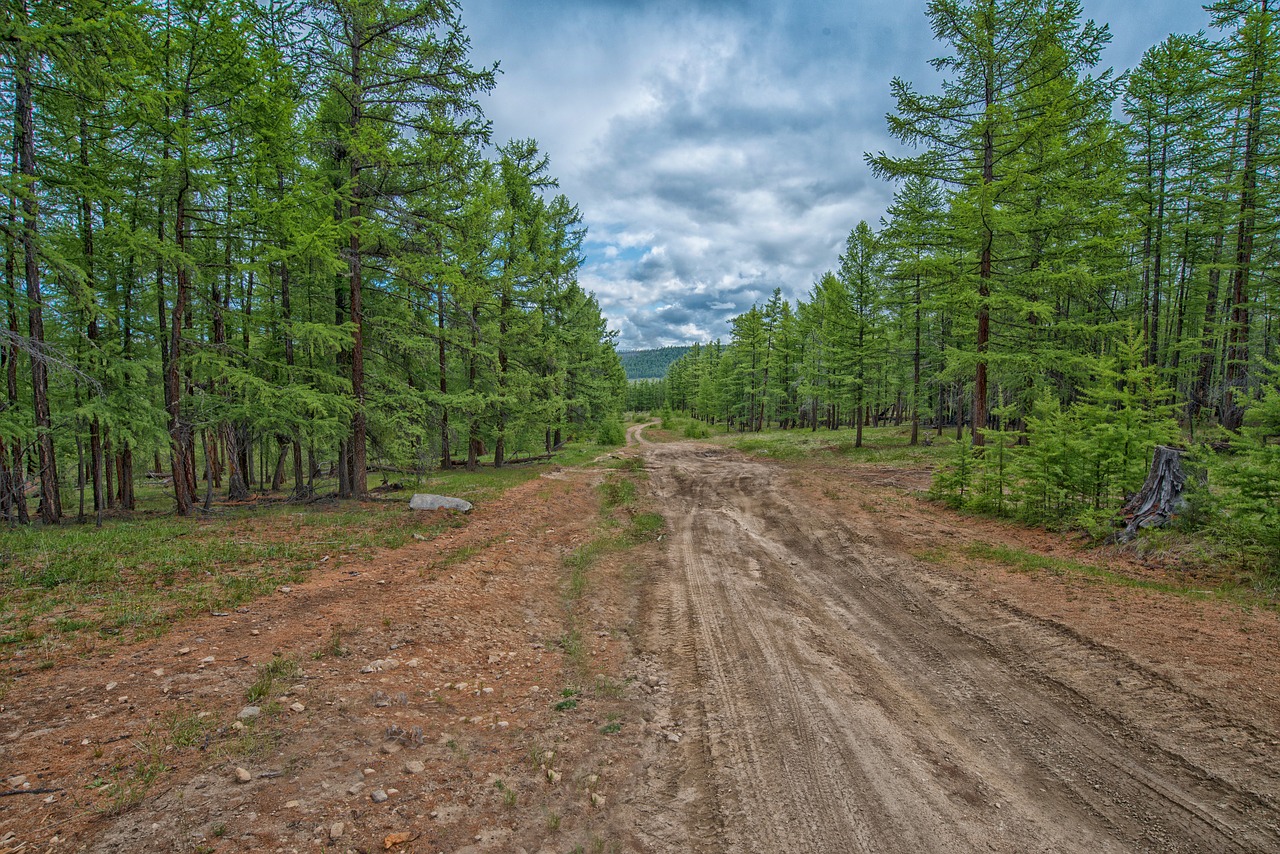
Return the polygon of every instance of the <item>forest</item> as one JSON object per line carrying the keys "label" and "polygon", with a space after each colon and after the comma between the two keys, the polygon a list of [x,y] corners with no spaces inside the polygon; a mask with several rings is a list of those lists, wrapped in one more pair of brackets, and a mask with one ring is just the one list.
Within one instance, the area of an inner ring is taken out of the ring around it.
{"label": "forest", "polygon": [[689,346],[671,346],[659,348],[627,351],[620,351],[619,355],[628,380],[653,379],[660,379],[664,377],[671,364],[689,350]]}
{"label": "forest", "polygon": [[1205,32],[1173,35],[1148,49],[1137,67],[1121,75],[1097,68],[1108,29],[1081,18],[1079,2],[934,1],[928,7],[940,53],[924,86],[895,78],[896,110],[886,120],[907,153],[867,153],[872,172],[895,183],[894,201],[878,225],[855,224],[836,263],[793,306],[780,293],[733,319],[728,340],[696,346],[658,383],[632,385],[633,408],[671,408],[732,430],[852,427],[859,446],[864,425],[909,424],[911,444],[954,432],[957,456],[935,479],[935,491],[960,506],[1104,531],[1127,496],[1142,486],[1155,444],[1177,443],[1194,472],[1186,520],[1260,550],[1272,566],[1280,565],[1280,417],[1277,168],[1280,164],[1280,29],[1269,3],[1227,0],[1206,5]]}
{"label": "forest", "polygon": [[10,522],[55,524],[74,512],[63,501],[77,494],[80,517],[135,508],[134,483],[147,474],[170,479],[177,514],[188,515],[213,496],[242,500],[253,486],[307,498],[321,473],[336,477],[341,497],[363,497],[371,466],[414,472],[545,454],[570,437],[615,424],[626,380],[596,299],[577,283],[585,228],[578,208],[558,191],[547,157],[531,139],[495,143],[478,99],[496,84],[497,67],[473,62],[457,2],[282,0],[81,0],[75,3],[6,1],[0,91],[10,144],[3,176],[4,318],[0,354],[6,386],[0,409],[0,510]]}

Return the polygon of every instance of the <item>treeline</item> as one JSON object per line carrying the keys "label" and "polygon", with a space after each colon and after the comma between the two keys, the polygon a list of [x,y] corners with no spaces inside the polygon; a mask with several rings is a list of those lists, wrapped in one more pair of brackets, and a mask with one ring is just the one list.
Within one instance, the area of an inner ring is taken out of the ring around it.
{"label": "treeline", "polygon": [[584,230],[578,209],[561,194],[536,143],[516,140],[495,148],[477,99],[495,85],[496,68],[473,65],[457,4],[446,0],[142,0],[138,3],[7,1],[0,85],[12,157],[3,179],[4,329],[0,356],[7,386],[0,414],[0,508],[8,519],[27,520],[26,490],[38,487],[38,517],[50,524],[63,517],[63,490],[79,485],[80,511],[134,507],[133,482],[148,468],[171,476],[178,513],[186,515],[216,490],[244,499],[256,474],[262,488],[308,495],[320,467],[336,468],[340,496],[362,496],[371,463],[416,470],[552,450],[564,436],[614,418],[625,379],[595,298],[577,284]]}
{"label": "treeline", "polygon": [[1228,0],[1206,6],[1213,34],[1174,35],[1147,51],[1138,67],[1122,77],[1093,70],[1109,37],[1105,28],[1081,19],[1078,1],[934,0],[928,10],[944,55],[933,63],[944,79],[921,90],[902,80],[892,82],[898,106],[888,126],[914,153],[867,155],[872,171],[898,183],[893,203],[877,231],[861,222],[850,234],[836,270],[822,276],[797,306],[775,297],[733,320],[730,343],[699,346],[671,368],[662,390],[666,405],[739,429],[909,423],[914,443],[923,429],[968,431],[970,450],[942,490],[958,500],[1047,520],[1113,512],[1120,497],[1140,485],[1152,444],[1182,436],[1232,453],[1215,455],[1227,518],[1280,551],[1280,410],[1275,369],[1280,293],[1276,272],[1280,238],[1277,204],[1280,128],[1280,27],[1268,3]]}
{"label": "treeline", "polygon": [[631,351],[620,351],[619,355],[628,380],[659,379],[665,376],[670,365],[689,350],[689,346],[673,346],[660,348]]}

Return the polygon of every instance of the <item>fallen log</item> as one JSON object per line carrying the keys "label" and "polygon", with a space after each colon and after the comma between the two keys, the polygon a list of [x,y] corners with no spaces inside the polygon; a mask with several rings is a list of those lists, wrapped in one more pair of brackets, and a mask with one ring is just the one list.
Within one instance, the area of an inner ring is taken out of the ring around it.
{"label": "fallen log", "polygon": [[[512,458],[505,461],[504,465],[516,465],[525,464],[533,462],[548,461],[555,458],[555,453],[549,453],[533,456]],[[467,465],[466,460],[452,460],[453,467],[464,467]],[[486,462],[476,462],[479,467],[493,467],[493,461]]]}

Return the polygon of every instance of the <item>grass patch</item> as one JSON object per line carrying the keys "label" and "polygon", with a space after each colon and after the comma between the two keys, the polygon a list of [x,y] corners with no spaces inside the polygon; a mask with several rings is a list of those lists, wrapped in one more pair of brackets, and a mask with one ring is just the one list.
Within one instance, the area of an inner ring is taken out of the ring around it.
{"label": "grass patch", "polygon": [[1059,558],[1040,555],[1023,550],[999,545],[971,543],[962,550],[965,555],[972,558],[1000,563],[1014,573],[1030,573],[1043,572],[1060,577],[1074,576],[1117,586],[1174,595],[1196,600],[1220,598],[1234,598],[1227,589],[1219,588],[1208,590],[1170,581],[1136,578],[1101,567]]}
{"label": "grass patch", "polygon": [[246,699],[251,703],[258,703],[271,697],[276,691],[276,684],[281,683],[287,683],[297,678],[301,673],[299,665],[291,658],[276,656],[270,661],[257,667],[257,677],[245,692]]}
{"label": "grass patch", "polygon": [[[64,640],[63,649],[83,652],[102,642],[129,642],[160,637],[182,618],[209,611],[230,611],[283,585],[302,582],[318,565],[330,568],[369,558],[379,550],[403,546],[417,537],[431,539],[451,528],[467,525],[467,517],[452,515],[441,518],[406,509],[410,494],[427,491],[453,495],[480,504],[557,466],[585,464],[610,450],[593,442],[571,444],[551,461],[466,471],[462,468],[423,475],[415,485],[378,494],[382,500],[358,503],[323,500],[304,505],[264,498],[262,503],[231,507],[216,506],[212,513],[184,519],[172,517],[172,491],[157,482],[137,481],[138,511],[128,516],[107,517],[101,528],[70,523],[54,527],[9,527],[0,543],[0,662],[40,645],[47,636]],[[331,479],[316,482],[318,495],[336,489]],[[464,554],[446,556],[445,565],[466,559]]]}
{"label": "grass patch", "polygon": [[645,462],[642,456],[624,456],[613,462],[612,467],[619,470],[635,474],[639,474],[645,472]]}
{"label": "grass patch", "polygon": [[211,739],[216,729],[212,716],[201,717],[196,713],[181,715],[175,713],[168,718],[169,741],[174,747],[183,748],[201,746]]}
{"label": "grass patch", "polygon": [[268,728],[247,725],[236,737],[225,740],[220,744],[217,753],[219,759],[242,758],[263,758],[276,752],[282,740],[281,734]]}
{"label": "grass patch", "polygon": [[632,544],[638,544],[657,540],[666,532],[665,520],[659,513],[647,512],[632,515],[627,535]]}
{"label": "grass patch", "polygon": [[515,808],[517,801],[517,793],[509,787],[500,779],[494,782],[495,787],[501,795],[502,801],[505,807],[510,808]]}
{"label": "grass patch", "polygon": [[602,505],[605,510],[631,506],[635,503],[637,491],[635,482],[631,478],[617,477],[606,479],[601,485],[600,489],[602,496]]}
{"label": "grass patch", "polygon": [[746,453],[780,460],[819,459],[839,459],[862,463],[875,463],[932,467],[944,463],[955,441],[951,436],[937,436],[930,432],[921,431],[921,439],[930,443],[910,445],[910,426],[863,428],[863,445],[857,448],[855,429],[846,427],[835,430],[820,429],[815,431],[805,429],[773,430],[744,433],[712,431],[712,441]]}
{"label": "grass patch", "polygon": [[311,654],[314,661],[327,657],[337,658],[346,656],[350,652],[343,644],[344,627],[340,624],[335,624],[331,628],[329,637],[325,644]]}
{"label": "grass patch", "polygon": [[114,766],[107,777],[96,778],[89,787],[103,790],[107,802],[100,807],[101,812],[108,817],[118,816],[139,805],[150,791],[152,787],[161,774],[169,768],[153,755],[131,766]]}
{"label": "grass patch", "polygon": [[598,697],[609,699],[623,699],[625,696],[625,690],[624,685],[602,674],[596,676],[593,688],[593,693]]}
{"label": "grass patch", "polygon": [[318,564],[335,558],[339,563],[369,557],[378,549],[400,547],[414,536],[438,534],[405,509],[365,505],[358,509],[281,506],[232,510],[214,517],[110,520],[100,528],[67,524],[53,528],[16,528],[8,530],[0,554],[0,656],[31,645],[47,634],[136,640],[162,635],[176,619],[204,611],[229,611],[284,584],[299,583]]}

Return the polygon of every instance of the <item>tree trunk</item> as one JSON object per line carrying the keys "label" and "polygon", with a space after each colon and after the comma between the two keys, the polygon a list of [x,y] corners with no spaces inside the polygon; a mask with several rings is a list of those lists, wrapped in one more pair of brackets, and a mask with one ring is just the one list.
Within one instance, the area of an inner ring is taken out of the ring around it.
{"label": "tree trunk", "polygon": [[104,427],[102,431],[103,491],[105,502],[105,508],[109,511],[114,507],[116,493],[114,480],[115,470],[115,463],[113,445],[109,428]]}
{"label": "tree trunk", "polygon": [[1181,497],[1186,481],[1186,476],[1181,464],[1184,451],[1164,446],[1156,446],[1148,477],[1139,492],[1132,496],[1121,511],[1126,521],[1124,529],[1109,538],[1109,542],[1126,543],[1136,538],[1141,528],[1163,527],[1185,503]]}
{"label": "tree trunk", "polygon": [[[367,429],[365,403],[363,345],[362,284],[362,249],[358,223],[362,214],[361,160],[355,153],[349,152],[350,201],[349,220],[351,231],[348,242],[350,285],[349,308],[350,320],[354,327],[351,358],[351,381],[355,408],[353,413],[349,463],[349,487],[354,498],[367,497],[366,436]],[[350,126],[353,135],[358,132],[363,121],[362,100],[363,73],[361,44],[358,31],[353,39],[350,57],[352,88]]]}
{"label": "tree trunk", "polygon": [[38,206],[35,194],[36,177],[33,111],[32,58],[25,50],[20,56],[15,89],[17,143],[21,175],[27,191],[22,199],[23,223],[21,243],[24,257],[28,316],[28,333],[34,345],[30,356],[32,376],[33,400],[40,482],[40,518],[46,524],[58,524],[62,514],[48,394],[47,366],[42,355],[36,350],[45,342],[41,285],[36,246],[36,236],[38,232]]}
{"label": "tree trunk", "polygon": [[[1222,425],[1229,430],[1238,430],[1242,427],[1248,372],[1250,323],[1249,298],[1249,283],[1255,233],[1258,157],[1262,134],[1262,90],[1264,74],[1268,73],[1261,46],[1253,45],[1253,66],[1250,71],[1250,94],[1245,120],[1239,212],[1237,220],[1236,255],[1231,278],[1231,307],[1227,341]],[[1262,13],[1268,13],[1268,1],[1262,0]]]}
{"label": "tree trunk", "polygon": [[188,450],[193,439],[191,428],[181,413],[182,379],[180,351],[182,340],[182,332],[188,296],[188,279],[185,259],[181,257],[185,250],[185,226],[187,182],[185,174],[178,193],[176,209],[175,240],[179,256],[176,275],[176,290],[170,320],[169,361],[166,379],[170,439],[172,456],[173,484],[175,492],[176,511],[179,516],[190,516],[194,509],[194,492],[190,487],[190,468],[193,462]]}
{"label": "tree trunk", "polygon": [[[994,241],[989,212],[983,211],[982,245],[980,252],[976,352],[977,358],[974,384],[972,426],[972,443],[976,448],[984,445],[983,431],[987,417],[987,357],[990,335],[990,305],[992,269],[992,245]],[[994,138],[992,128],[985,127],[982,140],[983,156],[981,181],[984,187],[994,182]],[[988,71],[985,83],[984,100],[988,110],[994,103],[994,83]],[[995,21],[988,21],[988,34],[994,38]]]}
{"label": "tree trunk", "polygon": [[245,501],[250,497],[244,467],[244,457],[242,445],[245,438],[241,429],[233,425],[228,424],[223,427],[223,438],[226,451],[227,487],[226,497],[228,501]]}
{"label": "tree trunk", "polygon": [[921,302],[922,302],[920,278],[917,274],[914,296],[914,336],[913,359],[913,372],[911,402],[911,432],[910,445],[915,446],[919,442],[921,375]]}
{"label": "tree trunk", "polygon": [[[441,449],[440,468],[448,472],[452,467],[452,459],[449,428],[449,409],[446,402],[448,393],[447,354],[445,331],[447,321],[445,284],[442,277],[437,283],[436,304],[437,338],[437,354],[439,381],[439,389],[441,397],[440,436]],[[443,254],[442,249],[437,245],[437,254]]]}
{"label": "tree trunk", "polygon": [[290,453],[290,443],[287,437],[278,437],[278,457],[271,483],[270,492],[277,492],[281,490],[284,482],[286,467]]}
{"label": "tree trunk", "polygon": [[[16,245],[13,238],[17,233],[17,196],[10,194],[7,218],[8,227],[5,234],[5,276],[8,330],[11,339],[4,349],[4,355],[7,390],[7,404],[11,410],[20,406],[17,374],[19,351],[17,344],[20,332],[17,304]],[[30,522],[25,493],[25,464],[20,442],[14,442],[10,449],[0,449],[6,455],[2,464],[7,474],[4,486],[5,510],[6,520],[12,520],[15,516],[18,523],[25,525]],[[12,155],[12,172],[16,175],[19,171],[18,137],[15,133]]]}

